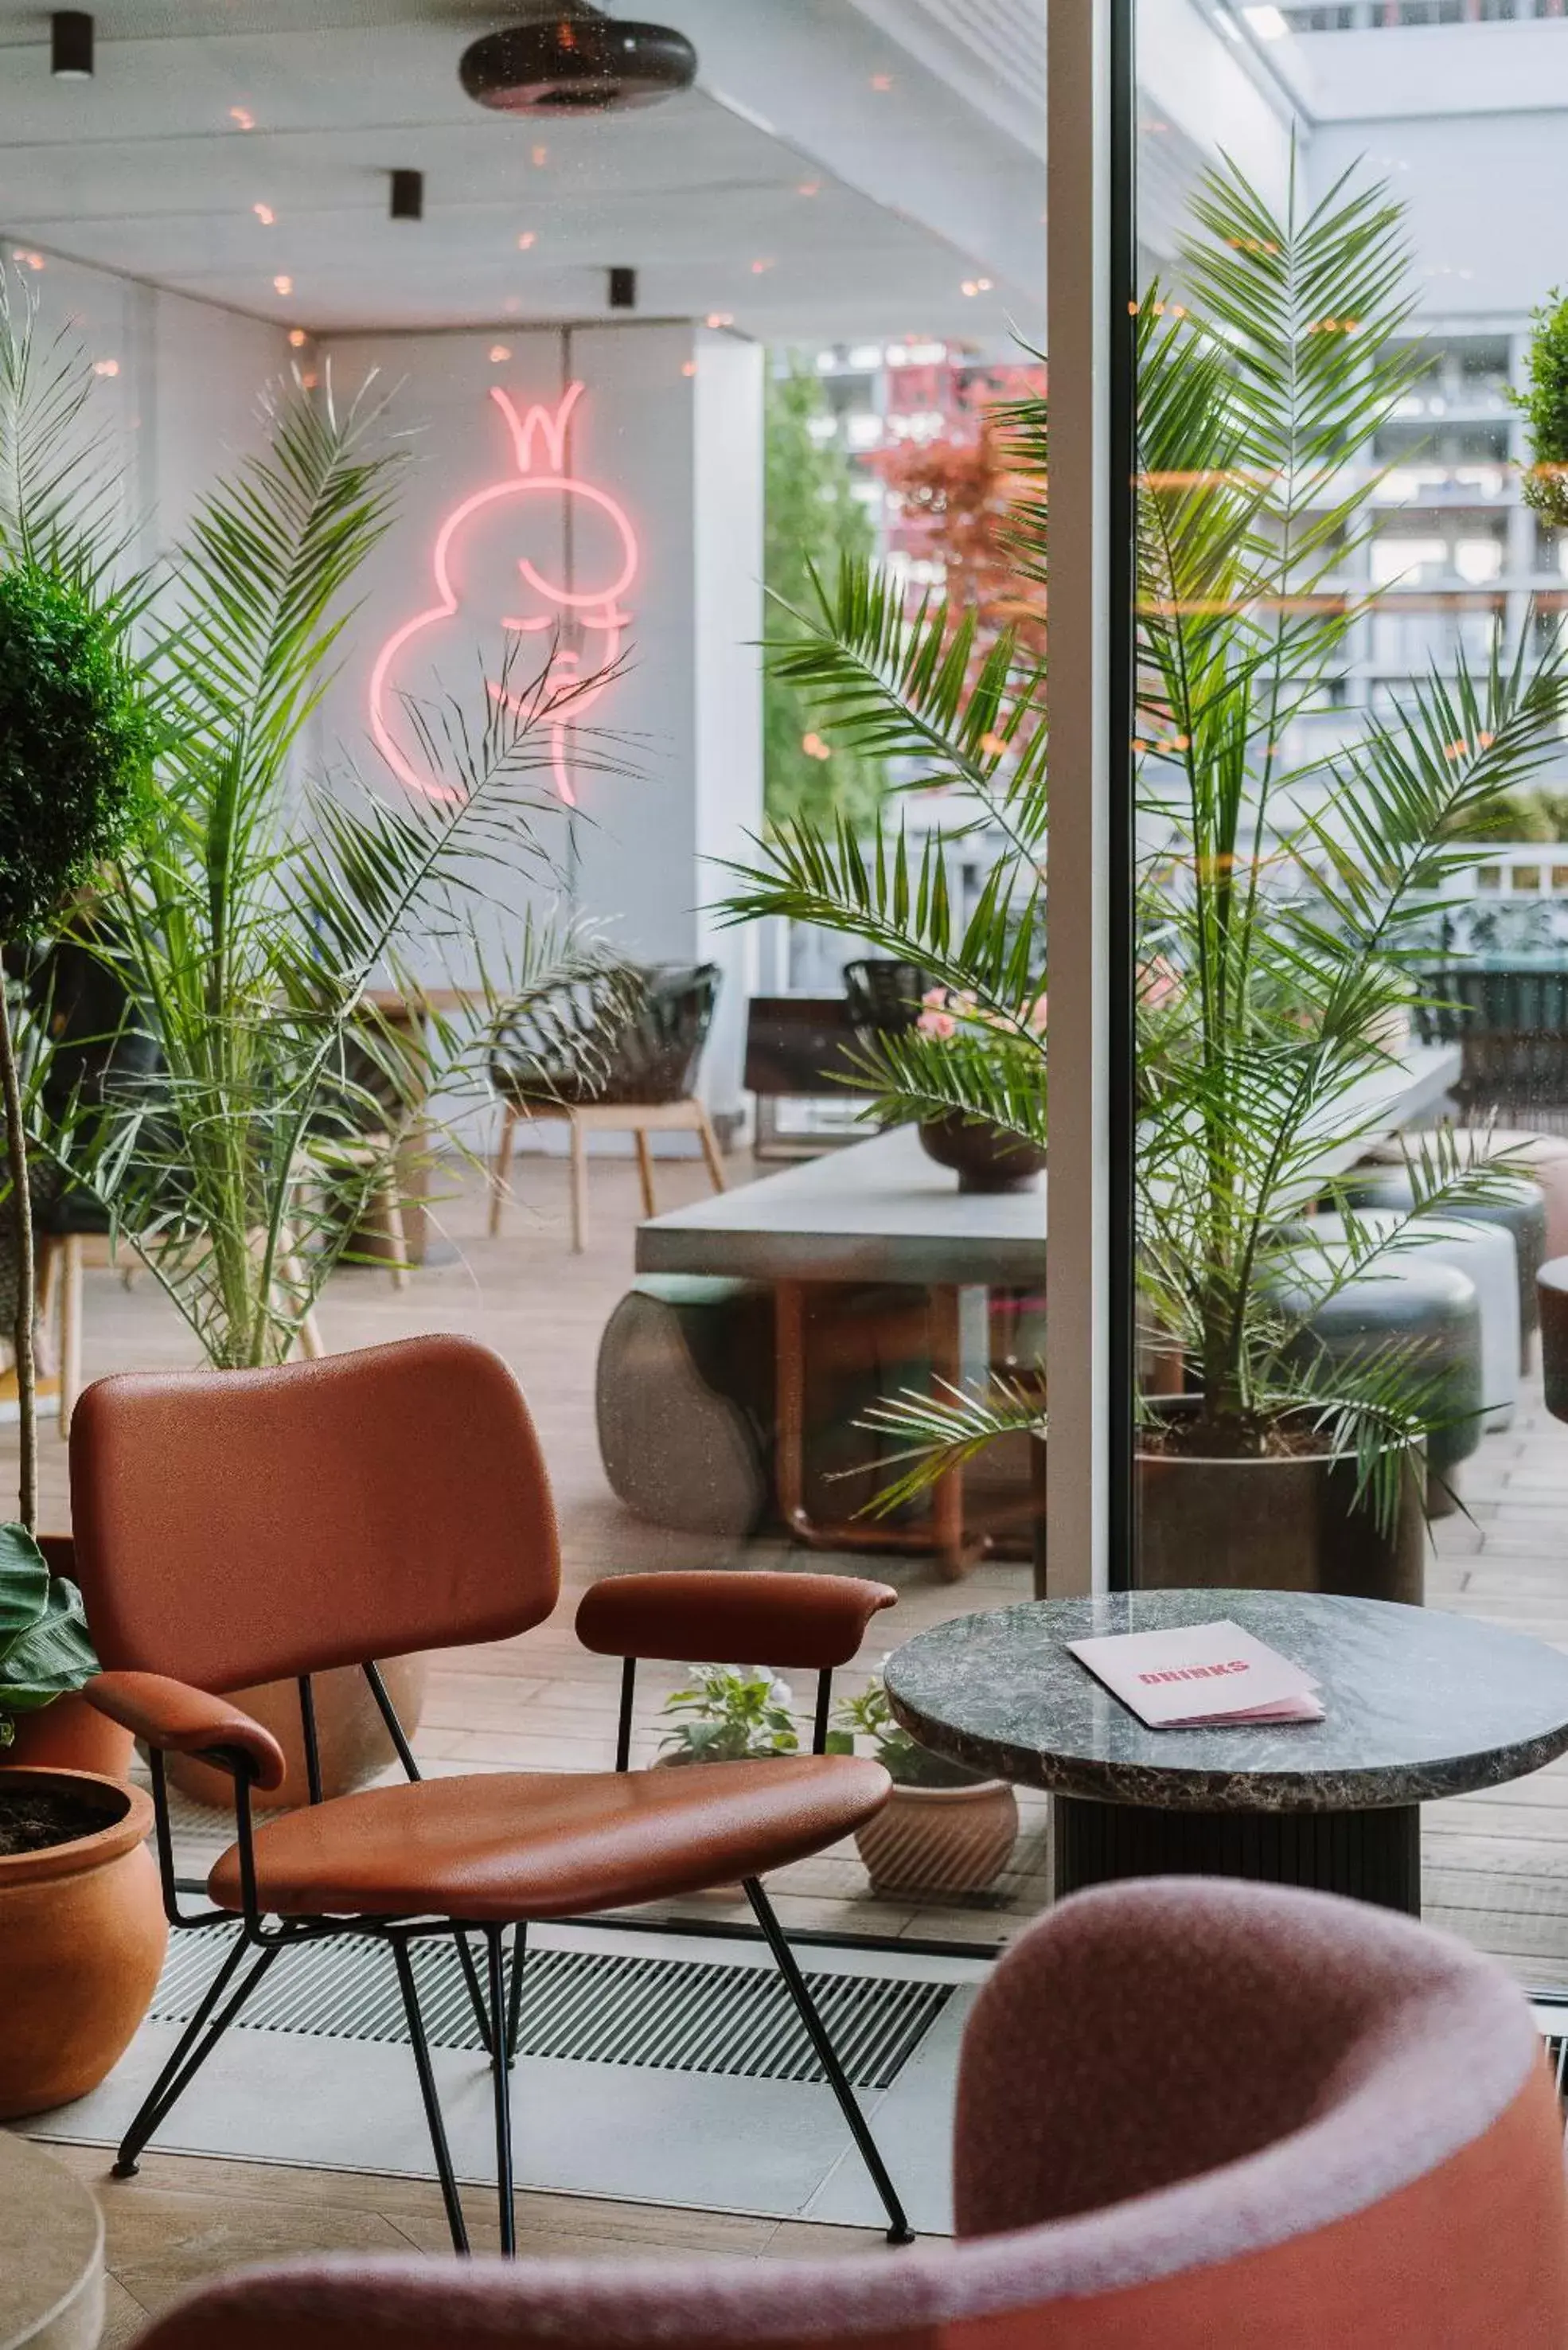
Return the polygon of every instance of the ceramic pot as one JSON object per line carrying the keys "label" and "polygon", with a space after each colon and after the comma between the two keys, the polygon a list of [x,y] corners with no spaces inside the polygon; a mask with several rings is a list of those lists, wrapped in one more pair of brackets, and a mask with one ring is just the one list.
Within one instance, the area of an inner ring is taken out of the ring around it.
{"label": "ceramic pot", "polygon": [[0,1859],[0,2122],[69,2103],[97,2087],[119,2060],[148,2011],[162,1965],[168,1933],[155,1863],[145,1841],[152,1829],[152,1803],[143,1791],[96,1773],[0,1768],[0,1805],[11,1786],[53,1787],[78,1796],[103,1816],[100,1829],[47,1849]]}
{"label": "ceramic pot", "polygon": [[92,1707],[81,1694],[62,1696],[39,1711],[16,1717],[14,1742],[0,1756],[5,1764],[84,1772],[128,1782],[135,1749],[131,1734]]}
{"label": "ceramic pot", "polygon": [[917,1130],[925,1152],[939,1164],[958,1173],[960,1193],[995,1193],[1033,1190],[1047,1163],[1046,1151],[983,1122],[972,1122],[953,1112],[942,1118],[921,1121]]}
{"label": "ceramic pot", "polygon": [[[363,1671],[351,1666],[318,1672],[312,1679],[324,1796],[331,1798],[366,1786],[398,1758]],[[288,1767],[282,1788],[256,1801],[270,1807],[301,1807],[309,1801],[297,1686],[290,1679],[223,1692],[275,1735],[283,1748]],[[411,1741],[421,1715],[428,1670],[427,1657],[414,1655],[382,1662],[382,1678],[406,1734]],[[168,1765],[171,1781],[182,1793],[213,1808],[233,1812],[233,1783],[226,1774],[192,1758],[170,1756]]]}
{"label": "ceramic pot", "polygon": [[[1423,1506],[1424,1459],[1419,1447],[1408,1453],[1400,1504],[1393,1528],[1385,1535],[1369,1508],[1356,1505],[1357,1472],[1353,1456],[1317,1456],[1240,1460],[1140,1451],[1135,1457],[1135,1504],[1137,1528],[1137,1586],[1140,1588],[1244,1588],[1313,1591],[1417,1605],[1423,1602],[1427,1534]],[[1191,1409],[1179,1401],[1158,1408],[1167,1412]]]}
{"label": "ceramic pot", "polygon": [[875,1893],[937,1897],[976,1893],[988,1889],[1011,1858],[1019,1829],[1016,1798],[1011,1783],[992,1778],[950,1788],[895,1784],[886,1807],[855,1831],[855,1840]]}
{"label": "ceramic pot", "polygon": [[[1136,1588],[1207,1588],[1305,1590],[1420,1605],[1424,1598],[1426,1534],[1424,1447],[1408,1452],[1400,1506],[1391,1534],[1382,1534],[1370,1510],[1355,1506],[1356,1473],[1353,1458],[1324,1456],[1244,1461],[1137,1452],[1135,1456]],[[1049,1597],[1046,1539],[1046,1441],[1031,1439],[1035,1503],[1035,1596]],[[1183,1399],[1157,1409],[1191,1409]]]}
{"label": "ceramic pot", "polygon": [[[16,1718],[14,1741],[0,1758],[7,1764],[88,1772],[128,1781],[135,1748],[130,1733],[98,1711],[79,1694],[60,1697],[41,1711]],[[75,1580],[74,1540],[69,1534],[42,1534],[37,1540],[52,1574]]]}

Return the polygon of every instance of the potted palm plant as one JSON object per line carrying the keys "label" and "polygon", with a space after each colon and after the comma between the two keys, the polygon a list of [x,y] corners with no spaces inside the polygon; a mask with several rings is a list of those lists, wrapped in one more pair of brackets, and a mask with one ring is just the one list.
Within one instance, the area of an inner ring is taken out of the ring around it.
{"label": "potted palm plant", "polygon": [[[551,660],[525,677],[514,656],[486,691],[476,656],[477,724],[459,707],[410,711],[433,782],[429,794],[378,789],[346,767],[312,773],[307,730],[334,672],[357,576],[389,525],[402,452],[369,387],[348,401],[294,381],[270,395],[263,446],[207,495],[163,577],[138,588],[142,690],[157,747],[129,828],[94,841],[93,889],[60,928],[111,977],[157,1067],[35,1134],[40,1155],[100,1205],[116,1243],[142,1259],[213,1365],[239,1369],[279,1363],[299,1346],[323,1284],[382,1195],[437,1088],[482,1090],[488,1038],[504,1005],[514,1013],[598,972],[607,958],[594,941],[513,913],[529,886],[552,879],[533,820],[547,806],[550,733],[587,686],[556,683]],[[12,442],[45,455],[16,481],[17,531],[40,537],[73,463],[59,422],[83,414],[94,380],[86,354],[61,345],[40,369],[23,321],[0,320],[0,369],[12,390]],[[326,1679],[318,1696],[320,1744],[328,1786],[348,1785],[387,1760],[384,1732],[358,1674]],[[285,1801],[304,1792],[304,1754],[294,1692],[246,1697],[294,1750]],[[407,1719],[418,1710],[419,1662],[394,1659],[389,1685]],[[513,941],[478,948],[481,931]]]}
{"label": "potted palm plant", "polygon": [[[1418,994],[1422,919],[1430,893],[1465,857],[1457,837],[1552,755],[1568,704],[1562,655],[1527,652],[1429,678],[1324,748],[1308,723],[1330,706],[1351,625],[1377,598],[1350,581],[1375,480],[1359,455],[1409,382],[1407,260],[1399,212],[1382,189],[1343,181],[1310,209],[1293,184],[1277,213],[1228,165],[1201,182],[1181,257],[1182,301],[1151,288],[1139,311],[1138,636],[1142,1104],[1137,1152],[1139,1274],[1147,1360],[1178,1352],[1189,1394],[1174,1405],[1145,1398],[1139,1467],[1145,1554],[1198,1577],[1217,1555],[1201,1530],[1241,1523],[1243,1488],[1267,1496],[1221,1579],[1407,1592],[1434,1378],[1418,1344],[1390,1338],[1346,1362],[1314,1345],[1314,1317],[1374,1264],[1412,1245],[1421,1218],[1495,1191],[1509,1163],[1465,1155],[1439,1131],[1408,1150],[1409,1208],[1376,1223],[1357,1217],[1324,1157],[1380,1129],[1379,1093]],[[1013,635],[974,660],[972,614],[929,602],[909,612],[895,579],[853,563],[819,592],[807,635],[774,653],[846,737],[901,764],[909,784],[952,793],[960,821],[912,852],[901,827],[880,824],[869,839],[802,820],[770,836],[728,899],[731,919],[788,915],[867,939],[971,1004],[964,1049],[911,1028],[867,1045],[877,1118],[960,1116],[1046,1147],[1046,1040],[1029,1021],[1043,980],[1046,811],[1044,672]],[[877,1503],[893,1507],[1008,1427],[1044,1428],[1033,1394],[992,1391],[888,1400],[874,1418],[909,1441],[905,1473]],[[1024,579],[1045,581],[1045,403],[1032,398],[1013,407],[1011,544]],[[949,858],[983,826],[1002,844],[980,902],[961,926]],[[1314,1248],[1299,1220],[1314,1200],[1337,1212],[1338,1244]],[[1310,1544],[1281,1544],[1280,1527],[1312,1525]]]}

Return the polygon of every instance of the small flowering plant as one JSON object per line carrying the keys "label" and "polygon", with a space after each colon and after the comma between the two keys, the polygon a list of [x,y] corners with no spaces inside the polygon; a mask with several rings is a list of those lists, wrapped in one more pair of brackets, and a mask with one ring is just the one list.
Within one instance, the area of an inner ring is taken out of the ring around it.
{"label": "small flowering plant", "polygon": [[938,1754],[919,1743],[894,1717],[881,1676],[873,1679],[863,1692],[841,1703],[834,1716],[836,1727],[828,1733],[828,1752],[853,1755],[857,1737],[868,1741],[873,1757],[886,1768],[896,1785],[926,1788],[951,1788],[981,1783],[984,1774]]}
{"label": "small flowering plant", "polygon": [[691,1684],[671,1693],[662,1710],[674,1724],[661,1742],[661,1760],[673,1763],[761,1759],[799,1752],[800,1739],[793,1713],[791,1685],[766,1668],[732,1665],[693,1665]]}
{"label": "small flowering plant", "polygon": [[1025,1000],[1010,1018],[980,1004],[973,992],[937,986],[924,993],[915,1027],[919,1034],[944,1044],[970,1035],[990,1043],[1044,1039],[1047,1026],[1047,993],[1044,991]]}

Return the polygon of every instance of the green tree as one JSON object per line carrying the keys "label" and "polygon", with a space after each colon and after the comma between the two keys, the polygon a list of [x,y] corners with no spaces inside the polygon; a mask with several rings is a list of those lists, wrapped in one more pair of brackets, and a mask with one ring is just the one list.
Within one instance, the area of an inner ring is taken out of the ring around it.
{"label": "green tree", "polygon": [[[842,450],[813,434],[812,422],[829,414],[820,380],[791,355],[785,371],[770,375],[765,427],[765,583],[771,601],[769,637],[784,642],[805,632],[794,615],[816,607],[813,577],[834,579],[844,556],[869,556],[874,540],[869,518],[853,493],[854,475]],[[875,766],[848,743],[836,742],[812,698],[794,679],[773,671],[764,687],[765,809],[770,825],[806,816],[821,822],[841,815],[854,823],[873,816],[882,790]]]}

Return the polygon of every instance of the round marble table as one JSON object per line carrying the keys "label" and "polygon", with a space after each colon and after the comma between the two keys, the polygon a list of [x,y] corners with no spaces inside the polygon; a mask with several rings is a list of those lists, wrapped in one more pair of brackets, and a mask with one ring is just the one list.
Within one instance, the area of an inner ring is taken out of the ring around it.
{"label": "round marble table", "polygon": [[[893,1713],[927,1746],[1007,1780],[1049,1790],[1054,1799],[1054,1886],[1059,1896],[1096,1882],[1151,1874],[1219,1874],[1315,1887],[1420,1913],[1419,1804],[1523,1777],[1568,1750],[1568,1658],[1539,1642],[1435,1610],[1326,1595],[1205,1589],[1123,1593],[960,1617],[916,1637],[888,1659],[885,1677]],[[1237,1622],[1320,1680],[1324,1722],[1149,1731],[1063,1644],[1071,1638],[1224,1620]]]}

